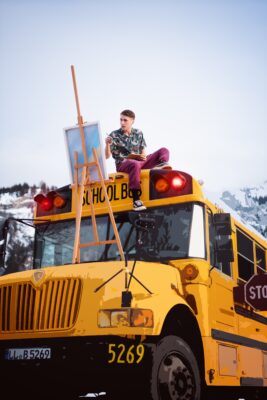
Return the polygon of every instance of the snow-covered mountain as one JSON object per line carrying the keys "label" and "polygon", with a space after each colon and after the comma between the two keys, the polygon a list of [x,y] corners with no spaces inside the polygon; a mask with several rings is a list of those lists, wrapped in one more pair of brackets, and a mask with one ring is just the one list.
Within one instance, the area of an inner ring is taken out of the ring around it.
{"label": "snow-covered mountain", "polygon": [[221,196],[221,200],[228,205],[231,209],[235,210],[242,220],[253,227],[265,237],[267,238],[267,180],[262,185],[254,187],[246,187],[233,192],[228,191],[224,191]]}

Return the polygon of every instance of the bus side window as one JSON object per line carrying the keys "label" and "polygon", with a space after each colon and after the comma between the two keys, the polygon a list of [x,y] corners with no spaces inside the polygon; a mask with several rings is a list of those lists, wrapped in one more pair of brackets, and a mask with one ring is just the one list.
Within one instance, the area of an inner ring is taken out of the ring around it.
{"label": "bus side window", "polygon": [[253,241],[250,239],[240,231],[237,229],[237,243],[238,265],[238,274],[240,278],[246,281],[253,275],[254,275],[254,266],[253,245]]}
{"label": "bus side window", "polygon": [[213,225],[212,214],[208,213],[209,233],[209,237],[210,257],[210,261],[211,265],[225,274],[229,276],[232,276],[231,267],[231,263],[229,262],[218,262],[216,256],[216,232],[214,224]]}
{"label": "bus side window", "polygon": [[256,257],[257,271],[258,275],[260,273],[266,273],[266,260],[265,253],[264,249],[260,247],[256,244]]}

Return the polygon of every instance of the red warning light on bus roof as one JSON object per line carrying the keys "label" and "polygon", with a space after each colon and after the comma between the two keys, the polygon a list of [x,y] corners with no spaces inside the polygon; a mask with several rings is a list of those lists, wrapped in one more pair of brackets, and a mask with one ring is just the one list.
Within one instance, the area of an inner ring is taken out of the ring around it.
{"label": "red warning light on bus roof", "polygon": [[57,195],[56,195],[53,200],[53,203],[56,208],[63,208],[66,204],[66,199],[61,196]]}
{"label": "red warning light on bus roof", "polygon": [[186,186],[186,178],[182,175],[179,174],[179,175],[173,177],[171,181],[171,184],[174,189],[181,190]]}
{"label": "red warning light on bus roof", "polygon": [[36,212],[37,217],[67,213],[71,211],[71,199],[72,193],[68,184],[67,186],[60,188],[55,191],[51,191],[46,194],[41,193],[35,196],[33,200],[37,203]]}
{"label": "red warning light on bus roof", "polygon": [[188,174],[183,172],[172,170],[159,170],[155,169],[150,171],[150,200],[155,199],[180,196],[190,194],[192,193],[192,177]]}
{"label": "red warning light on bus roof", "polygon": [[169,184],[168,180],[165,180],[167,179],[161,177],[157,180],[156,180],[155,184],[155,188],[157,192],[163,193],[168,191],[169,189],[170,184]]}
{"label": "red warning light on bus roof", "polygon": [[54,191],[50,191],[45,197],[43,194],[38,194],[38,195],[34,197],[34,199],[43,211],[49,211],[53,209],[54,208],[59,209],[63,208],[66,204],[66,199],[58,194],[58,193]]}
{"label": "red warning light on bus roof", "polygon": [[34,200],[38,203],[42,210],[47,211],[51,210],[53,207],[53,201],[52,199],[47,197],[42,194],[38,194],[38,195],[34,197]]}

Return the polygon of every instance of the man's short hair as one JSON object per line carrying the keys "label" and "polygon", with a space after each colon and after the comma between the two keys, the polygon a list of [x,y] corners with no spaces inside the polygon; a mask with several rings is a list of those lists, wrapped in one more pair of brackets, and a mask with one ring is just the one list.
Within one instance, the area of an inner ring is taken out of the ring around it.
{"label": "man's short hair", "polygon": [[133,119],[135,119],[135,113],[133,111],[129,110],[125,110],[121,112],[121,116],[122,115],[129,117]]}

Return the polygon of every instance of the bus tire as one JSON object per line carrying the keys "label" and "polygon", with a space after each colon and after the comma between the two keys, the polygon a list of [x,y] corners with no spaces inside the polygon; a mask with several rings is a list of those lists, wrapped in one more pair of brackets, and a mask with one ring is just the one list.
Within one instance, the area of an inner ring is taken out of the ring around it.
{"label": "bus tire", "polygon": [[200,400],[201,384],[200,374],[198,364],[194,355],[187,343],[182,339],[176,336],[171,335],[165,337],[159,341],[154,352],[151,379],[151,394],[153,400],[170,400],[174,399],[179,400]]}

